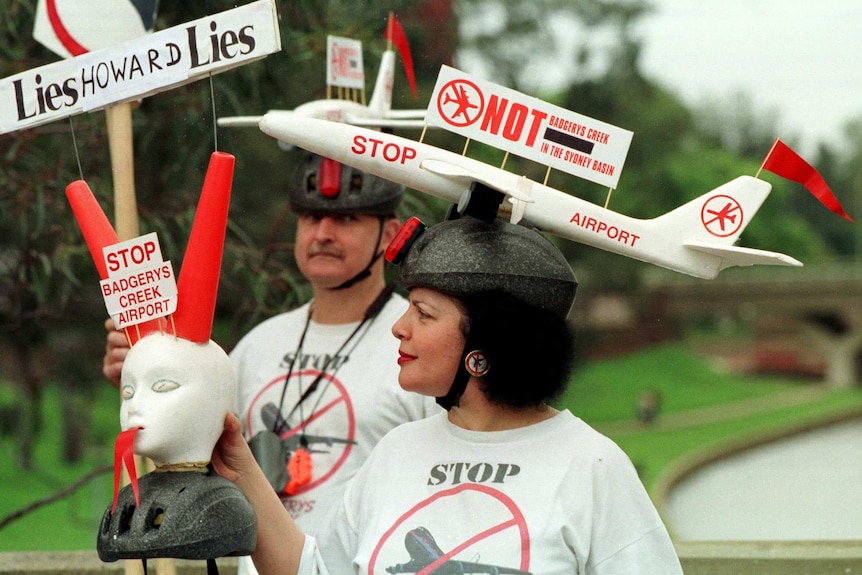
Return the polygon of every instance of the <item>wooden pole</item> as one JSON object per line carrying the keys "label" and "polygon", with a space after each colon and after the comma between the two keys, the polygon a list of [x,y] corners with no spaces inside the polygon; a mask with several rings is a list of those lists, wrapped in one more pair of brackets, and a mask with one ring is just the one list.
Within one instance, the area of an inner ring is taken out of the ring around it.
{"label": "wooden pole", "polygon": [[[137,205],[135,192],[132,115],[132,103],[120,103],[106,109],[106,117],[114,188],[115,218],[114,227],[120,240],[124,241],[140,235]],[[156,570],[159,575],[177,575],[174,559],[160,558],[156,560]],[[144,575],[143,563],[139,560],[125,560],[124,565],[125,575]],[[152,461],[136,456],[134,462],[140,476],[143,470],[152,471],[153,467]],[[124,477],[124,483],[128,483],[128,477]]]}
{"label": "wooden pole", "polygon": [[122,103],[107,108],[106,114],[114,190],[115,214],[114,226],[120,240],[124,241],[139,236],[138,214],[135,193],[134,174],[132,112],[131,103]]}

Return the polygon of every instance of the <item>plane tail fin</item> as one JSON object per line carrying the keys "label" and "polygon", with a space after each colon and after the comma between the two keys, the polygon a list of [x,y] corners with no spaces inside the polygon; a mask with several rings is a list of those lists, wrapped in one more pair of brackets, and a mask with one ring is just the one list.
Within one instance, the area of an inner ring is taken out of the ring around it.
{"label": "plane tail fin", "polygon": [[368,105],[369,110],[373,112],[374,117],[378,117],[382,118],[387,116],[392,106],[392,93],[393,85],[392,80],[394,72],[395,62],[394,52],[391,50],[386,50],[383,54],[372,95]]}
{"label": "plane tail fin", "polygon": [[393,82],[395,70],[395,51],[390,47],[394,46],[399,52],[411,90],[415,99],[417,92],[412,57],[408,41],[403,29],[394,16],[390,13],[386,36],[389,46],[383,54],[368,108],[374,112],[375,117],[384,118],[389,116],[392,106],[392,100]]}
{"label": "plane tail fin", "polygon": [[734,266],[767,265],[779,265],[802,266],[801,262],[784,254],[742,247],[734,245],[770,193],[772,187],[768,182],[749,176],[740,176],[681,206],[657,218],[654,222],[666,230],[674,230],[686,248],[721,257],[722,261],[718,271]]}

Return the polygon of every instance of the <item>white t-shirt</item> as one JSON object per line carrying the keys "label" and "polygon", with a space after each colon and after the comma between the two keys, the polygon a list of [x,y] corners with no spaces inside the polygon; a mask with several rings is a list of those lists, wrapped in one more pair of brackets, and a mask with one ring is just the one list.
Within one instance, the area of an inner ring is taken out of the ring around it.
{"label": "white t-shirt", "polygon": [[[341,501],[346,482],[355,474],[376,444],[388,431],[405,422],[420,419],[439,410],[432,399],[403,391],[398,384],[398,340],[391,334],[391,327],[407,308],[406,299],[395,293],[375,318],[364,325],[337,356],[333,357],[359,324],[327,325],[310,322],[306,331],[309,304],[266,320],[249,332],[237,345],[230,355],[238,377],[238,410],[248,440],[265,428],[261,410],[268,404],[281,405],[280,412],[291,427],[280,434],[284,443],[295,448],[300,435],[304,434],[312,462],[312,478],[293,497],[281,496],[285,506],[302,530],[310,534],[318,534],[331,504]],[[301,394],[309,388],[322,369],[324,373],[315,392],[297,406]],[[305,329],[305,335],[282,401],[286,375]]]}
{"label": "white t-shirt", "polygon": [[499,432],[471,432],[451,424],[445,413],[399,427],[382,440],[346,490],[344,503],[333,511],[333,528],[317,538],[307,537],[300,573],[362,574],[415,573],[432,564],[434,568],[447,563],[452,572],[477,573],[531,573],[537,575],[674,575],[683,573],[670,538],[627,456],[617,445],[565,410],[550,419],[527,427]]}

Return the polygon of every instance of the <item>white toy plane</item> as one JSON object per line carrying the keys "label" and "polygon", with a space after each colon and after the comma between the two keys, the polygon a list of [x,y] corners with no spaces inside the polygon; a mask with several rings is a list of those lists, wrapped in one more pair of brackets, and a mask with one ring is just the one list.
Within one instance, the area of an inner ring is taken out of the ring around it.
{"label": "white toy plane", "polygon": [[736,246],[735,242],[771,191],[770,183],[748,176],[741,176],[661,216],[647,220],[629,217],[507,171],[461,155],[413,140],[360,127],[286,112],[275,112],[264,115],[258,125],[263,132],[279,140],[457,204],[462,212],[470,201],[471,191],[478,184],[505,194],[512,206],[512,220],[516,221],[523,217],[538,228],[558,236],[700,278],[712,279],[728,267],[760,264],[802,266],[798,260],[784,254]]}
{"label": "white toy plane", "polygon": [[[395,52],[392,48],[393,27],[398,25],[391,13],[387,33],[388,46],[382,57],[371,98],[367,105],[351,100],[332,98],[311,101],[301,105],[291,111],[281,110],[270,110],[269,114],[287,113],[303,117],[315,118],[356,125],[383,128],[423,128],[425,124],[423,119],[426,111],[422,109],[392,110],[392,102],[393,80],[395,71]],[[257,127],[262,116],[237,116],[218,118],[217,125],[224,127]],[[408,71],[408,76],[412,86],[413,80]]]}

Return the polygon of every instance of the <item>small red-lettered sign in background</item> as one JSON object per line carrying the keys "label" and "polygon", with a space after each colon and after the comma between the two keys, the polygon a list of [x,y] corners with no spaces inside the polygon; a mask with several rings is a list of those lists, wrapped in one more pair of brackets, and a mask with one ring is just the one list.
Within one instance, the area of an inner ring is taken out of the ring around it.
{"label": "small red-lettered sign in background", "polygon": [[358,40],[334,36],[327,36],[327,84],[331,86],[351,88],[362,90],[365,86],[364,68],[362,54],[362,43]]}
{"label": "small red-lettered sign in background", "polygon": [[457,562],[478,564],[506,569],[530,570],[530,539],[525,520],[520,510],[510,498],[496,489],[480,484],[468,483],[437,493],[418,503],[398,519],[383,536],[370,557],[368,575],[385,575],[386,569],[409,562],[411,558],[405,546],[405,538],[411,530],[422,526],[430,532],[443,554],[429,565],[418,570],[417,574],[430,574],[448,562],[453,571],[442,569],[437,572],[468,573],[479,572],[465,567],[463,571],[458,569]]}
{"label": "small red-lettered sign in background", "polygon": [[103,251],[109,277],[100,282],[107,312],[114,320],[119,329],[172,314],[177,309],[177,290],[176,281],[170,261],[163,261],[157,234],[152,233],[106,247]]}

